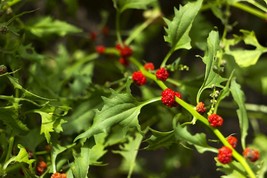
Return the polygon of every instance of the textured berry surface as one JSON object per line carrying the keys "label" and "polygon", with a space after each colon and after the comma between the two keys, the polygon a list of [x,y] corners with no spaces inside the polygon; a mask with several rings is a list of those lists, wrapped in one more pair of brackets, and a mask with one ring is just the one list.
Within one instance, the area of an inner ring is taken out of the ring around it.
{"label": "textured berry surface", "polygon": [[166,81],[169,76],[169,75],[168,71],[164,68],[161,68],[156,71],[156,75],[157,79],[164,81]]}
{"label": "textured berry surface", "polygon": [[258,150],[250,148],[245,148],[243,152],[243,156],[248,159],[252,162],[253,162],[257,161],[260,157],[260,154]]}
{"label": "textured berry surface", "polygon": [[103,54],[105,51],[105,46],[101,45],[97,45],[99,46],[96,46],[96,52],[100,54]]}
{"label": "textured berry surface", "polygon": [[212,127],[218,127],[222,126],[223,122],[223,118],[220,116],[216,114],[212,114],[208,116],[208,121]]}
{"label": "textured berry surface", "polygon": [[147,70],[154,70],[154,68],[155,68],[153,63],[149,62],[145,64],[144,63],[144,68]]}
{"label": "textured berry surface", "polygon": [[145,84],[146,82],[146,78],[141,71],[136,71],[138,72],[134,72],[132,75],[132,78],[135,83],[140,86]]}
{"label": "textured berry surface", "polygon": [[64,173],[55,173],[50,177],[53,178],[67,178],[67,175]]}
{"label": "textured berry surface", "polygon": [[238,139],[234,136],[231,135],[227,137],[227,140],[230,145],[234,148],[237,146]]}
{"label": "textured berry surface", "polygon": [[42,175],[45,171],[47,167],[47,164],[43,161],[39,161],[36,168],[36,171],[38,175]]}
{"label": "textured berry surface", "polygon": [[125,58],[121,57],[120,59],[119,57],[119,63],[125,66],[128,66],[129,65],[129,61]]}
{"label": "textured berry surface", "polygon": [[118,45],[117,43],[116,48],[120,53],[120,56],[124,58],[130,57],[132,54],[132,49],[128,46],[121,46],[119,43]]}
{"label": "textured berry surface", "polygon": [[196,107],[196,111],[201,114],[205,113],[206,111],[205,104],[203,102],[199,102]]}
{"label": "textured berry surface", "polygon": [[225,146],[221,147],[218,151],[218,155],[217,157],[219,162],[223,164],[227,164],[231,162],[232,160],[232,149],[231,149],[228,147]]}
{"label": "textured berry surface", "polygon": [[162,96],[161,100],[163,104],[169,107],[174,107],[178,105],[176,101],[175,102],[175,97],[181,98],[181,94],[178,92],[176,92],[168,88],[163,91],[162,92]]}

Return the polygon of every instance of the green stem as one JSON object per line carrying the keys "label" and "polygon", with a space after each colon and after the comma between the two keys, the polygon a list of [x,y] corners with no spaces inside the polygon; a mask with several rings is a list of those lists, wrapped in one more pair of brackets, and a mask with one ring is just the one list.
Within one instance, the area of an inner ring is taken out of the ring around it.
{"label": "green stem", "polygon": [[249,6],[242,3],[236,2],[237,3],[229,4],[232,6],[247,12],[260,18],[264,20],[267,20],[267,16],[266,13],[265,13],[254,8]]}
{"label": "green stem", "polygon": [[6,163],[12,156],[12,151],[14,143],[14,136],[12,132],[10,139],[9,137],[9,141],[8,150],[5,160]]}
{"label": "green stem", "polygon": [[[233,152],[233,156],[244,168],[250,177],[251,178],[256,178],[255,174],[254,173],[244,158],[231,146],[221,132],[216,128],[211,127],[207,119],[196,111],[194,107],[183,100],[177,97],[175,99],[177,103],[189,112],[190,112],[191,115],[196,118],[205,125],[212,130],[212,131],[223,144],[224,145],[230,148],[232,148]],[[167,88],[167,86],[161,81],[157,80],[157,79],[154,74],[151,73],[145,70],[144,68],[135,58],[131,57],[130,60],[133,63],[140,69],[145,76],[155,81],[163,90]]]}
{"label": "green stem", "polygon": [[120,12],[121,11],[117,10],[116,15],[116,33],[117,39],[119,44],[123,45],[120,31]]}
{"label": "green stem", "polygon": [[128,45],[144,30],[145,29],[152,23],[154,19],[152,18],[148,18],[150,19],[147,19],[144,23],[137,27],[139,28],[135,29],[133,33],[131,33],[129,37],[125,40],[125,44]]}
{"label": "green stem", "polygon": [[160,67],[164,67],[166,64],[168,60],[172,54],[173,53],[173,49],[169,50],[169,51],[162,62]]}

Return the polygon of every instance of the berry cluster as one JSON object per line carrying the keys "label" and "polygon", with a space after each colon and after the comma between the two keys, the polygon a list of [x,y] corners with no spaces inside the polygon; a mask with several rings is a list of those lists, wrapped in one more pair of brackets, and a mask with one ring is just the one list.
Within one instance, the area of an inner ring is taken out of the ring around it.
{"label": "berry cluster", "polygon": [[42,175],[44,173],[47,168],[47,166],[46,162],[42,161],[39,161],[36,167],[37,176],[38,175]]}
{"label": "berry cluster", "polygon": [[161,68],[157,70],[156,73],[156,78],[163,81],[166,81],[169,76],[169,75],[168,71],[164,68]]}
{"label": "berry cluster", "polygon": [[227,140],[230,145],[234,148],[237,146],[238,139],[234,136],[231,135],[227,137]]}
{"label": "berry cluster", "polygon": [[104,54],[104,53],[106,49],[104,48],[106,47],[102,45],[98,45],[97,47],[96,45],[96,52],[99,54]]}
{"label": "berry cluster", "polygon": [[129,64],[128,60],[128,56],[129,57],[131,56],[133,52],[131,48],[130,47],[125,45],[123,46],[119,44],[118,45],[117,43],[116,48],[119,52],[120,53],[120,57],[119,61],[122,65],[127,66]]}
{"label": "berry cluster", "polygon": [[250,148],[246,148],[245,150],[244,148],[243,155],[243,156],[252,162],[254,162],[258,160],[260,158],[260,154],[258,150]]}
{"label": "berry cluster", "polygon": [[153,63],[149,62],[145,64],[144,63],[144,67],[147,71],[154,70],[154,68],[155,68]]}
{"label": "berry cluster", "polygon": [[57,173],[52,174],[51,178],[67,178],[67,175],[65,173],[61,173],[55,172]]}
{"label": "berry cluster", "polygon": [[199,102],[196,106],[196,111],[201,114],[204,114],[206,111],[205,104],[203,102]]}
{"label": "berry cluster", "polygon": [[135,83],[139,86],[144,85],[146,82],[146,78],[142,72],[141,71],[137,71],[132,74],[132,79],[134,82]]}
{"label": "berry cluster", "polygon": [[223,164],[227,164],[231,162],[232,160],[232,149],[228,147],[224,146],[222,147],[218,150],[218,155],[217,157],[219,162]]}
{"label": "berry cluster", "polygon": [[172,90],[169,88],[165,89],[163,92],[162,90],[162,95],[161,93],[162,97],[161,100],[163,104],[169,107],[174,107],[178,105],[176,101],[175,102],[175,97],[181,98],[181,94],[178,92],[176,92]]}
{"label": "berry cluster", "polygon": [[214,114],[209,115],[208,117],[208,121],[212,127],[218,127],[222,126],[223,122],[224,121],[222,117],[217,114],[214,113]]}

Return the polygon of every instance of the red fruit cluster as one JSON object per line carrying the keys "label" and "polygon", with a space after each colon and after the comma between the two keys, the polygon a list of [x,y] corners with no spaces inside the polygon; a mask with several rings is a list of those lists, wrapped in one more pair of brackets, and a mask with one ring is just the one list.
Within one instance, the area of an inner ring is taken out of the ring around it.
{"label": "red fruit cluster", "polygon": [[135,83],[140,86],[145,84],[146,82],[146,78],[141,71],[137,71],[132,74],[132,78]]}
{"label": "red fruit cluster", "polygon": [[237,146],[238,139],[234,136],[231,135],[227,137],[227,140],[230,145],[234,148]]}
{"label": "red fruit cluster", "polygon": [[149,62],[145,64],[144,63],[144,68],[149,71],[150,70],[154,70],[154,68],[155,68],[153,63]]}
{"label": "red fruit cluster", "polygon": [[260,157],[260,154],[258,150],[250,148],[246,148],[243,152],[243,156],[248,159],[252,162],[253,162],[257,161]]}
{"label": "red fruit cluster", "polygon": [[105,51],[105,46],[101,45],[97,45],[99,46],[96,46],[96,52],[100,54],[103,54]]}
{"label": "red fruit cluster", "polygon": [[37,176],[38,175],[42,175],[45,171],[47,168],[47,164],[43,161],[39,161],[36,167]]}
{"label": "red fruit cluster", "polygon": [[175,102],[175,97],[181,98],[181,94],[178,92],[176,92],[168,88],[166,89],[163,91],[162,90],[162,95],[161,93],[162,97],[161,100],[163,104],[169,107],[174,107],[178,105],[176,101]]}
{"label": "red fruit cluster", "polygon": [[119,61],[122,65],[127,66],[128,64],[128,60],[126,59],[132,55],[132,50],[129,46],[123,45],[125,46],[121,46],[120,44],[117,44],[116,47],[117,50],[119,51],[121,59],[120,57]]}
{"label": "red fruit cluster", "polygon": [[61,173],[55,172],[57,173],[52,174],[51,178],[67,178],[67,175],[65,173]]}
{"label": "red fruit cluster", "polygon": [[218,154],[217,157],[219,162],[223,164],[227,164],[231,162],[232,160],[232,149],[228,147],[224,146],[222,147],[218,150]]}
{"label": "red fruit cluster", "polygon": [[157,79],[164,81],[166,81],[169,76],[169,75],[168,71],[164,68],[161,68],[156,71],[156,75]]}
{"label": "red fruit cluster", "polygon": [[206,111],[205,104],[203,102],[199,102],[196,107],[196,111],[201,114],[204,114]]}
{"label": "red fruit cluster", "polygon": [[212,127],[218,127],[222,126],[223,122],[223,118],[220,116],[214,113],[214,114],[209,115],[208,117],[208,121]]}

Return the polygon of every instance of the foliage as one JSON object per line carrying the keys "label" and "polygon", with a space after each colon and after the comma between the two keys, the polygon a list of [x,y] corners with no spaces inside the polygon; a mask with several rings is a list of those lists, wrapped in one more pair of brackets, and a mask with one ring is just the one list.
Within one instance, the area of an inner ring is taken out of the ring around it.
{"label": "foliage", "polygon": [[[174,11],[170,14],[166,13],[164,6],[156,0],[115,0],[102,3],[70,0],[60,2],[51,0],[41,2],[13,0],[1,0],[0,5],[0,172],[0,177],[35,177],[46,178],[57,172],[66,173],[68,178],[101,177],[148,177],[159,178],[170,177],[178,172],[185,177],[236,177],[265,178],[267,173],[266,152],[266,122],[267,108],[265,100],[267,92],[266,54],[267,50],[266,35],[264,27],[267,19],[267,0],[251,1],[205,0],[183,1],[170,7]],[[182,98],[174,97],[175,104],[169,105],[174,107],[167,107],[161,101],[161,92],[167,88],[180,93]],[[223,164],[217,159],[218,149],[224,146],[231,147],[233,160],[228,164]],[[260,152],[260,159],[253,163],[243,157],[241,152],[247,147],[253,147]],[[224,124],[217,129],[209,124],[208,116],[217,113],[223,118]],[[234,134],[240,141],[237,148],[233,148],[227,141],[227,137]],[[80,15],[90,10],[98,14],[101,20],[95,22],[97,18],[88,19]],[[168,79],[163,81],[156,77],[156,71],[163,68],[168,72]],[[140,87],[132,78],[132,74],[137,71],[145,79]],[[198,113],[195,106],[200,102],[205,103],[205,113]],[[108,7],[99,13],[91,5],[99,7],[104,4]],[[152,62],[154,69],[148,70],[143,67],[146,62]],[[209,167],[210,172],[202,172],[203,165]],[[249,20],[241,21],[245,14]],[[205,164],[206,158],[213,166]],[[45,162],[44,167],[40,167],[41,160]]]}

